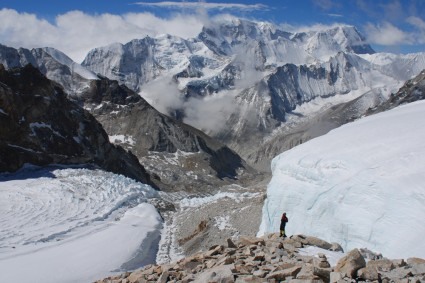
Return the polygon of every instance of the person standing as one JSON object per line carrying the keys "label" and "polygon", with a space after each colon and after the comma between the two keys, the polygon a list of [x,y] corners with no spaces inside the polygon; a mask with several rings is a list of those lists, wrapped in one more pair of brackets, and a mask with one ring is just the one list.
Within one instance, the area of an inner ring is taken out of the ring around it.
{"label": "person standing", "polygon": [[285,230],[286,223],[288,222],[288,219],[286,215],[286,213],[285,211],[282,215],[281,219],[280,228],[280,237],[286,238],[284,237],[286,237]]}

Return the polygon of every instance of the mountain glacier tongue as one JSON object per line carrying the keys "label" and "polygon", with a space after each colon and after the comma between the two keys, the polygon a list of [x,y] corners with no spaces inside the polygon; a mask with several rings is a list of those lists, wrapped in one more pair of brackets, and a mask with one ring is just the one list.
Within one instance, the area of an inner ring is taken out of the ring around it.
{"label": "mountain glacier tongue", "polygon": [[423,222],[425,215],[425,194],[422,183],[425,172],[425,149],[423,145],[425,134],[421,129],[425,126],[425,101],[419,101],[345,125],[321,137],[314,139],[276,157],[272,163],[273,177],[268,187],[266,200],[263,209],[263,216],[259,234],[278,231],[281,214],[286,211],[289,218],[287,234],[306,234],[343,244],[345,250],[366,247],[372,250],[382,252],[384,256],[391,258],[425,257],[425,245],[421,244],[425,229]]}

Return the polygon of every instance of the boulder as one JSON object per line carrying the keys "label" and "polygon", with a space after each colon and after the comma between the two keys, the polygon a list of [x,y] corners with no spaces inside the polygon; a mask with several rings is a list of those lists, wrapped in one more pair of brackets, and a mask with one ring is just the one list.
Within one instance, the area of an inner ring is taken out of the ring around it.
{"label": "boulder", "polygon": [[329,243],[321,239],[315,237],[302,235],[296,235],[291,237],[291,240],[294,240],[303,244],[304,245],[314,246],[328,250],[329,250],[332,248],[332,244]]}
{"label": "boulder", "polygon": [[208,270],[206,270],[198,274],[193,282],[196,283],[214,282],[231,283],[235,282],[234,277],[232,270],[236,267],[232,265],[225,265],[221,266],[217,266]]}
{"label": "boulder", "polygon": [[420,263],[418,264],[412,264],[411,266],[412,274],[416,276],[417,275],[424,275],[425,278],[425,263]]}
{"label": "boulder", "polygon": [[260,244],[264,246],[265,244],[265,240],[260,238],[255,237],[241,236],[239,239],[239,244],[245,246],[255,245],[259,245]]}
{"label": "boulder", "polygon": [[425,259],[413,257],[412,258],[408,258],[406,261],[408,265],[417,264],[425,263]]}
{"label": "boulder", "polygon": [[361,254],[360,253],[358,249],[353,249],[355,250],[350,251],[347,255],[339,260],[335,268],[335,271],[338,272],[342,273],[345,277],[355,278],[358,270],[366,266],[366,264],[365,260]]}
{"label": "boulder", "polygon": [[266,278],[267,279],[285,280],[288,277],[293,277],[293,278],[300,272],[301,268],[300,266],[294,266],[294,267],[281,270],[275,271],[267,275]]}
{"label": "boulder", "polygon": [[368,267],[366,267],[359,269],[357,272],[357,276],[365,280],[373,281],[378,280],[378,273],[377,269]]}
{"label": "boulder", "polygon": [[329,282],[331,283],[335,283],[340,282],[343,278],[343,274],[339,272],[330,272],[330,280]]}
{"label": "boulder", "polygon": [[381,259],[377,260],[372,260],[368,261],[367,265],[365,266],[369,269],[373,269],[377,271],[382,271],[386,272],[390,271],[395,268],[393,261],[386,259]]}
{"label": "boulder", "polygon": [[241,275],[243,276],[238,276],[238,277],[235,281],[235,283],[263,283],[264,281],[265,280],[254,275]]}
{"label": "boulder", "polygon": [[402,268],[397,268],[392,270],[388,272],[383,272],[383,275],[385,275],[385,277],[389,278],[392,280],[403,279],[408,277],[413,276],[411,269],[410,269],[407,267],[400,267]]}

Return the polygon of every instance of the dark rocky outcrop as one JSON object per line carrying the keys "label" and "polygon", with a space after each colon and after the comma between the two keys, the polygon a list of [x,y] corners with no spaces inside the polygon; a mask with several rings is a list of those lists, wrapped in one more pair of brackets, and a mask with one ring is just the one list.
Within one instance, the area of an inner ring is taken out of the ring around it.
{"label": "dark rocky outcrop", "polygon": [[70,100],[59,85],[49,80],[29,63],[26,67],[7,70],[0,64],[0,171],[16,171],[26,163],[38,165],[45,165],[53,163],[60,164],[80,164],[91,163],[97,165],[105,170],[124,175],[145,183],[152,184],[148,175],[135,156],[118,146],[111,144],[105,131],[92,115]]}

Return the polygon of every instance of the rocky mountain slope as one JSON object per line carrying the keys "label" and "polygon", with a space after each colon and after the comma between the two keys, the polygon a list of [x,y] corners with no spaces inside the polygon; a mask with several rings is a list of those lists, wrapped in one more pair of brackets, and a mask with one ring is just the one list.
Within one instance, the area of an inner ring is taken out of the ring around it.
{"label": "rocky mountain slope", "polygon": [[118,146],[111,144],[105,131],[93,116],[76,104],[68,100],[67,96],[59,85],[49,80],[39,72],[40,71],[29,64],[22,68],[7,70],[0,64],[0,171],[15,171],[27,163],[38,165],[45,165],[53,163],[60,164],[81,164],[92,163],[106,170],[125,175],[145,183],[152,184],[148,175],[135,156]]}
{"label": "rocky mountain slope", "polygon": [[254,172],[241,157],[224,145],[196,129],[160,113],[138,95],[126,87],[108,79],[103,78],[92,82],[89,89],[80,95],[80,101],[84,102],[84,107],[92,113],[103,126],[108,134],[111,142],[118,144],[134,153],[148,170],[152,174],[170,189],[179,190],[204,192],[217,190],[220,186],[249,179]]}
{"label": "rocky mountain slope", "polygon": [[155,177],[155,183],[162,179],[161,186],[165,189],[171,187],[175,190],[186,189],[190,192],[196,188],[202,191],[215,190],[222,185],[229,184],[241,179],[250,179],[253,171],[235,152],[196,129],[159,113],[137,94],[114,81],[110,81],[105,77],[98,77],[70,59],[64,54],[52,48],[42,48],[30,50],[24,49],[15,49],[0,45],[0,62],[4,63],[7,69],[24,65],[29,63],[37,68],[48,77],[62,86],[70,99],[85,107],[100,121],[110,137],[111,142],[118,144],[133,152]]}
{"label": "rocky mountain slope", "polygon": [[355,281],[382,282],[421,282],[425,279],[425,260],[417,258],[391,260],[363,249],[355,249],[345,254],[337,243],[329,243],[318,238],[301,235],[295,235],[285,239],[280,238],[275,234],[270,234],[261,238],[249,237],[240,237],[238,241],[227,240],[227,245],[214,245],[207,251],[202,251],[173,263],[162,265],[149,265],[140,270],[106,278],[97,282],[197,282],[309,282],[351,282]]}

